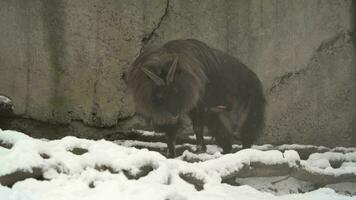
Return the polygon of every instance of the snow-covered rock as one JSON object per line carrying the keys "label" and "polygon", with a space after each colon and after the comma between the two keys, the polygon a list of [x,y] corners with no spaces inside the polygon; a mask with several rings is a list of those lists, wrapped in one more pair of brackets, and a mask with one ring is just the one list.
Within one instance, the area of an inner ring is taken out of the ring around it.
{"label": "snow-covered rock", "polygon": [[0,95],[0,117],[3,116],[9,116],[13,114],[13,108],[14,110],[13,106],[12,101],[7,97]]}
{"label": "snow-covered rock", "polygon": [[[260,187],[262,182],[246,178],[237,178],[245,173],[254,173],[265,168],[271,169],[277,166],[277,173],[279,169],[286,173],[299,169],[330,176],[356,175],[356,167],[352,153],[345,153],[341,155],[332,154],[312,155],[309,160],[301,160],[297,152],[293,150],[287,150],[283,152],[276,150],[266,150],[250,149],[242,150],[232,154],[222,155],[218,152],[211,154],[207,153],[198,155],[187,152],[181,157],[176,159],[168,159],[159,153],[145,149],[137,149],[133,147],[127,147],[103,140],[95,141],[70,137],[66,137],[60,140],[47,140],[35,139],[19,132],[0,129],[0,144],[8,144],[0,147],[0,200],[7,200],[67,200],[128,199],[132,200],[139,199],[175,200],[226,199],[262,200],[269,199],[283,200],[290,199],[321,199],[325,200],[332,199],[348,200],[356,198],[337,194],[334,190],[325,188],[309,192],[310,183],[302,184],[294,178],[288,178],[289,182],[279,182],[276,177],[264,186],[276,185],[284,191],[299,192],[307,192],[303,194],[291,194],[287,192],[272,192]],[[338,169],[330,168],[328,161],[340,156],[346,161]],[[3,180],[18,172],[26,172],[25,176],[10,184],[4,184]],[[252,185],[235,186],[222,183],[236,176],[236,183]],[[196,159],[198,162],[191,163],[184,161],[183,156]],[[42,176],[36,175],[39,169]],[[121,143],[129,145],[134,142]]]}

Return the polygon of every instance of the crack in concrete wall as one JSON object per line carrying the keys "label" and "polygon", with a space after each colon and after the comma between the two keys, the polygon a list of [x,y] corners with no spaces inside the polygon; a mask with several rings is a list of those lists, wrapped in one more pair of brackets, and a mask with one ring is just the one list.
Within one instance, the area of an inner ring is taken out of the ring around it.
{"label": "crack in concrete wall", "polygon": [[[317,49],[315,54],[322,52],[330,53],[337,48],[338,48],[345,43],[351,43],[352,41],[353,33],[349,31],[343,31],[345,32],[341,32],[333,37],[322,42]],[[309,69],[310,71],[310,65],[307,65],[307,66],[296,71],[288,72],[284,74],[281,76],[275,78],[273,82],[271,87],[266,90],[266,95],[270,95],[280,87],[283,85],[288,84],[289,81],[298,78],[298,77],[304,75]],[[311,58],[311,60],[315,59],[315,55]]]}
{"label": "crack in concrete wall", "polygon": [[142,53],[142,52],[147,44],[148,44],[157,33],[158,29],[160,28],[162,23],[164,20],[168,15],[170,3],[170,0],[166,0],[166,5],[164,11],[164,12],[161,16],[156,24],[156,25],[147,35],[143,37],[141,41],[142,43],[141,50],[140,48],[140,53]]}

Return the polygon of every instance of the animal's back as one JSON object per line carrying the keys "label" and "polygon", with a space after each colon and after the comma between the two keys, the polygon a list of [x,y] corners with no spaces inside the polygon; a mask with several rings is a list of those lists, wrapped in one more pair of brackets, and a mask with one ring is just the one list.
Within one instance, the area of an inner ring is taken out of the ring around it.
{"label": "animal's back", "polygon": [[256,74],[236,58],[219,50],[215,49],[200,41],[195,39],[188,39],[184,40],[174,40],[167,43],[162,47],[165,48],[169,51],[193,57],[202,64],[198,67],[202,67],[205,74],[207,76],[208,82],[206,89],[206,93],[214,93],[205,95],[216,97],[218,99],[220,94],[230,94],[244,98],[252,97],[257,98],[264,99],[262,85]]}

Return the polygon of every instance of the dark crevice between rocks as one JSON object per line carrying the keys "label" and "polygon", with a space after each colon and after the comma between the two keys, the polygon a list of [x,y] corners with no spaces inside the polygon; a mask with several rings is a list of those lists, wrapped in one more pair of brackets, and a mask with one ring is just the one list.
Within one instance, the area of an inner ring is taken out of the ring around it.
{"label": "dark crevice between rocks", "polygon": [[95,186],[94,181],[91,181],[88,185],[88,187],[92,189],[96,187]]}
{"label": "dark crevice between rocks", "polygon": [[75,147],[71,149],[68,151],[76,155],[82,155],[88,152],[88,150],[83,148],[77,147]]}
{"label": "dark crevice between rocks", "polygon": [[30,171],[17,171],[10,174],[4,175],[5,176],[0,176],[0,184],[11,188],[14,184],[20,181],[22,181],[29,178],[33,178],[34,179],[43,181],[44,180],[43,173],[41,168],[34,168]]}
{"label": "dark crevice between rocks", "polygon": [[49,159],[51,157],[46,153],[40,153],[41,158],[45,159]]}
{"label": "dark crevice between rocks", "polygon": [[345,161],[343,160],[329,160],[329,162],[332,168],[336,169],[340,168]]}
{"label": "dark crevice between rocks", "polygon": [[165,19],[168,14],[170,2],[170,0],[166,0],[166,6],[164,12],[159,19],[159,20],[156,25],[149,34],[148,34],[142,38],[141,43],[142,41],[142,46],[140,50],[140,53],[142,53],[144,49],[144,48],[151,40],[156,34],[157,36],[157,31],[160,27],[164,19]]}
{"label": "dark crevice between rocks", "polygon": [[108,171],[113,174],[117,174],[120,172],[116,170],[110,166],[104,165],[96,165],[94,168],[99,171],[101,172],[104,171]]}
{"label": "dark crevice between rocks", "polygon": [[222,179],[222,183],[223,183],[234,186],[240,186],[241,184],[237,182],[236,181],[236,177],[230,177],[232,178],[227,178],[223,180]]}
{"label": "dark crevice between rocks", "polygon": [[204,189],[204,184],[206,183],[202,180],[194,176],[194,174],[188,173],[181,173],[179,174],[180,178],[181,178],[188,183],[193,185],[197,191],[200,191]]}
{"label": "dark crevice between rocks", "polygon": [[137,180],[147,175],[152,171],[155,169],[150,165],[145,165],[140,167],[138,172],[137,173],[133,173],[132,171],[128,169],[129,170],[123,170],[119,171],[114,169],[113,167],[105,165],[99,165],[95,166],[95,169],[101,172],[104,171],[108,171],[113,174],[123,173],[129,180],[133,180],[133,179]]}
{"label": "dark crevice between rocks", "polygon": [[123,170],[124,175],[130,180],[134,179],[137,180],[147,175],[152,171],[155,169],[150,165],[145,165],[139,168],[139,172],[137,173],[132,173],[132,171],[130,170]]}
{"label": "dark crevice between rocks", "polygon": [[11,149],[13,145],[14,144],[7,143],[3,141],[0,140],[0,147],[8,149]]}

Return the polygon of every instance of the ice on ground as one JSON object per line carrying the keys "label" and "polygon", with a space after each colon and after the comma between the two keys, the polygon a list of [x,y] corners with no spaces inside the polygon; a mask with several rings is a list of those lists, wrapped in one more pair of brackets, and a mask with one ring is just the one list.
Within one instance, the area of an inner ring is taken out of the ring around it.
{"label": "ice on ground", "polygon": [[240,178],[236,178],[236,182],[242,185],[248,185],[253,187],[259,190],[259,191],[263,191],[271,193],[277,195],[285,195],[293,193],[304,193],[309,192],[315,189],[315,187],[312,183],[304,181],[299,180],[292,177],[284,176],[280,176],[276,177],[258,177]]}
{"label": "ice on ground", "polygon": [[341,194],[347,195],[350,196],[356,196],[356,183],[340,183],[336,184],[330,184],[325,186],[329,188],[330,188]]}

